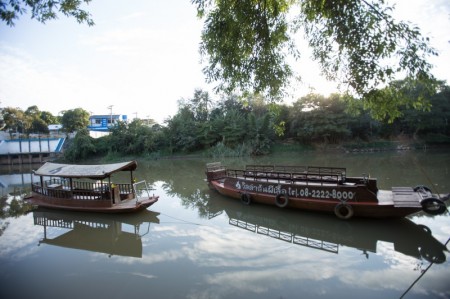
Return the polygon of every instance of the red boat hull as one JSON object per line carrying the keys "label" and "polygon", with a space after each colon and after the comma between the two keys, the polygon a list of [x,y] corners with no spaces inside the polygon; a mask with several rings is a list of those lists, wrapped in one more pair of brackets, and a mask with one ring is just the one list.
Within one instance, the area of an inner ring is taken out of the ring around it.
{"label": "red boat hull", "polygon": [[[393,203],[382,203],[375,201],[365,201],[354,199],[349,199],[344,203],[352,208],[352,217],[379,218],[400,218],[421,211],[422,207],[418,205],[414,207],[396,207]],[[270,194],[255,192],[251,192],[231,187],[233,179],[228,178],[224,180],[211,181],[210,186],[221,194],[225,196],[237,199],[242,200],[244,194],[250,197],[250,202],[277,206],[277,198],[278,194]],[[288,196],[288,202],[284,208],[291,208],[332,214],[336,214],[336,209],[338,205],[343,203],[337,199],[321,199],[309,197],[300,198],[292,196]]]}

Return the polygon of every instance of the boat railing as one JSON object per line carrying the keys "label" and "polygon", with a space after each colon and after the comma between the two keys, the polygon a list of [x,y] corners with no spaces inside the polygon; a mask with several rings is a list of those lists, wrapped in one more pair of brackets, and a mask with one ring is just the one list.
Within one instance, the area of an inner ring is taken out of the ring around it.
{"label": "boat railing", "polygon": [[32,190],[34,193],[49,197],[62,198],[66,198],[68,199],[73,197],[73,193],[69,190],[67,190],[57,187],[53,188],[49,188],[43,187],[38,184],[32,184]]}
{"label": "boat railing", "polygon": [[131,184],[121,183],[117,183],[119,184],[114,184],[114,185],[119,187],[120,193],[121,194],[130,194],[134,193],[133,185]]}
{"label": "boat railing", "polygon": [[75,180],[71,182],[66,179],[58,179],[52,178],[52,179],[44,181],[44,187],[47,188],[54,189],[77,190],[89,190],[101,192],[102,191],[109,191],[110,187],[108,183],[98,181],[94,182],[82,181],[77,181]]}
{"label": "boat railing", "polygon": [[256,167],[248,167],[244,170],[228,169],[227,172],[227,176],[237,178],[249,179],[257,181],[264,181],[268,182],[309,184],[309,183],[320,184],[342,184],[345,180],[345,169],[341,168],[317,168],[305,167],[306,171],[301,171],[297,172],[292,170],[300,170],[300,168],[295,168],[287,167],[283,169],[286,171],[281,171],[282,167],[271,168],[268,166],[260,166]]}
{"label": "boat railing", "polygon": [[114,192],[113,188],[117,188],[119,191],[120,197],[127,198],[129,194],[133,194],[133,184],[111,184],[99,181],[95,182],[81,181],[71,181],[64,179],[57,179],[53,178],[43,182],[43,186],[38,182],[32,183],[32,191],[38,194],[50,197],[83,200],[110,200]]}
{"label": "boat railing", "polygon": [[308,174],[331,175],[339,175],[345,178],[346,174],[346,168],[330,167],[303,166],[278,165],[247,165],[245,170],[249,171],[274,172],[302,173]]}
{"label": "boat railing", "polygon": [[[141,180],[143,181],[135,182],[132,186],[132,187],[136,195],[136,202],[138,202],[140,196],[141,197],[144,192],[146,192],[148,198],[151,198],[150,191],[154,189],[152,189],[145,180]],[[137,187],[141,185],[143,187]]]}

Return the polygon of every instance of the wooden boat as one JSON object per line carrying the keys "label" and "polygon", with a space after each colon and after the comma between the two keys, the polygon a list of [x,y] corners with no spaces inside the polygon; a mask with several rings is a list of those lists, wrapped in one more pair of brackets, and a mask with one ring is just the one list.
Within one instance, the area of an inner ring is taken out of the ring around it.
{"label": "wooden boat", "polygon": [[239,199],[245,204],[258,203],[305,210],[336,214],[337,218],[348,219],[355,217],[386,218],[395,218],[404,217],[422,210],[433,215],[441,214],[447,211],[444,201],[448,199],[449,195],[444,196],[433,194],[430,189],[425,186],[409,187],[394,187],[390,190],[378,190],[376,178],[362,177],[346,177],[346,168],[291,166],[254,165],[247,165],[245,169],[228,169],[219,162],[206,164],[206,180],[211,188],[226,196]]}
{"label": "wooden boat", "polygon": [[[150,189],[145,181],[136,182],[133,176],[133,172],[137,167],[137,161],[130,161],[126,162],[100,165],[76,165],[47,162],[33,173],[39,178],[39,182],[32,182],[31,187],[31,195],[23,199],[30,203],[42,207],[67,210],[112,213],[136,212],[147,208],[158,201],[159,196],[150,195]],[[111,180],[113,173],[127,171],[131,174],[129,183],[113,183]],[[138,189],[142,184],[144,188]]]}

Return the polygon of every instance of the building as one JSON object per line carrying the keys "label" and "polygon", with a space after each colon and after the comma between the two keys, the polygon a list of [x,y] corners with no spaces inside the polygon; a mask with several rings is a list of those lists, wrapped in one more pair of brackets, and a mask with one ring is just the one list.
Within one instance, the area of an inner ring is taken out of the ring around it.
{"label": "building", "polygon": [[115,114],[110,114],[108,115],[91,115],[89,119],[89,123],[88,128],[91,137],[96,138],[104,136],[109,134],[110,128],[116,125],[120,121],[127,122],[127,115]]}
{"label": "building", "polygon": [[127,122],[127,115],[113,114],[109,115],[91,115],[89,119],[89,123],[88,128],[90,131],[94,131],[109,132],[110,128],[116,125],[119,121],[126,122]]}
{"label": "building", "polygon": [[61,134],[63,127],[61,124],[52,124],[48,125],[49,134],[52,136],[58,135]]}
{"label": "building", "polygon": [[63,146],[66,138],[42,138],[37,138],[20,139],[6,140],[0,140],[0,165],[5,164],[9,165],[22,164],[42,163],[53,159],[59,157],[62,153]]}

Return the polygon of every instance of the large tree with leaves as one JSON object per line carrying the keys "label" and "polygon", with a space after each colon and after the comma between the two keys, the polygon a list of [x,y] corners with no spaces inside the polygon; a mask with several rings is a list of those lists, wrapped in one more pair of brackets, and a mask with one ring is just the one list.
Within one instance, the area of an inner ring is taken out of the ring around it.
{"label": "large tree with leaves", "polygon": [[[394,9],[384,0],[191,0],[197,7],[199,17],[205,20],[202,36],[201,53],[210,63],[203,69],[209,82],[217,81],[219,90],[239,90],[246,92],[262,93],[271,99],[279,99],[290,83],[289,79],[294,73],[288,62],[288,56],[298,57],[299,53],[295,46],[295,40],[302,30],[324,75],[329,79],[339,81],[350,93],[366,100],[370,109],[386,111],[383,101],[377,101],[378,97],[373,91],[392,80],[399,74],[406,74],[409,78],[431,84],[434,79],[430,72],[431,66],[427,60],[430,55],[437,55],[435,50],[430,46],[428,38],[422,36],[419,29],[401,21],[396,21],[391,14]],[[426,101],[422,96],[410,100],[414,102]],[[397,112],[395,105],[390,105],[389,111]]]}
{"label": "large tree with leaves", "polygon": [[74,109],[68,110],[63,112],[63,114],[61,118],[61,123],[63,126],[63,130],[67,133],[72,133],[77,131],[86,128],[89,123],[89,119],[90,113],[85,110],[81,108],[76,108]]}
{"label": "large tree with leaves", "polygon": [[89,13],[82,8],[83,4],[88,4],[92,0],[0,0],[0,20],[10,26],[14,26],[16,20],[25,13],[31,13],[31,17],[43,23],[57,18],[59,13],[69,17],[73,17],[80,23],[85,23],[91,26],[94,23]]}
{"label": "large tree with leaves", "polygon": [[[429,44],[429,39],[423,36],[417,28],[405,22],[395,20],[392,15],[393,7],[388,4],[386,0],[190,0],[197,8],[199,18],[205,19],[200,49],[202,54],[208,61],[204,71],[208,82],[218,82],[217,89],[236,92],[261,94],[272,100],[281,99],[290,83],[290,79],[295,73],[288,62],[290,56],[299,57],[299,51],[294,44],[302,31],[313,51],[313,58],[318,61],[325,76],[329,79],[338,81],[357,97],[365,100],[366,107],[375,111],[374,115],[379,118],[386,112],[388,117],[394,118],[398,116],[398,106],[395,98],[391,98],[388,106],[377,90],[401,74],[414,81],[422,81],[431,91],[435,86],[435,81],[430,72],[431,66],[427,57],[438,54]],[[12,27],[16,18],[28,10],[32,11],[31,16],[41,22],[57,18],[58,13],[74,17],[77,21],[92,25],[93,21],[83,6],[92,0],[0,0],[0,19]],[[408,99],[414,107],[425,107],[427,100],[424,96]]]}

